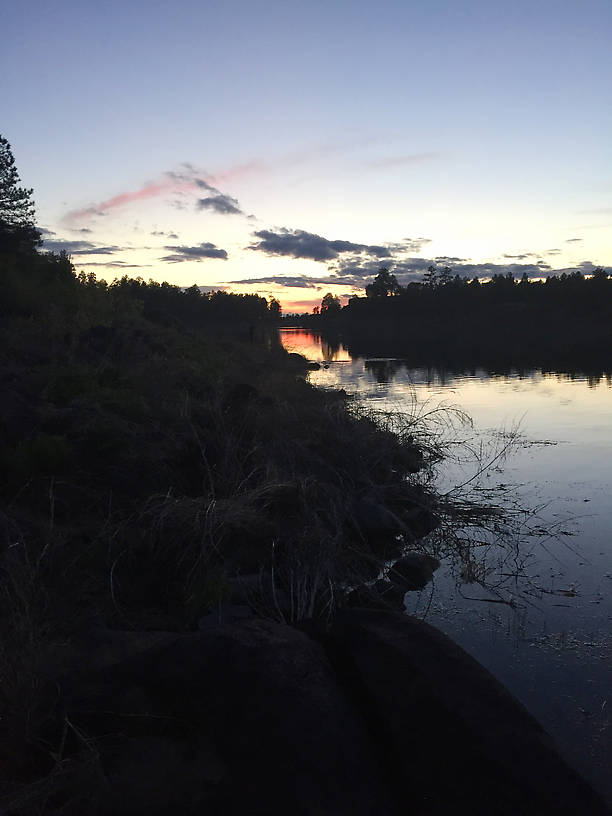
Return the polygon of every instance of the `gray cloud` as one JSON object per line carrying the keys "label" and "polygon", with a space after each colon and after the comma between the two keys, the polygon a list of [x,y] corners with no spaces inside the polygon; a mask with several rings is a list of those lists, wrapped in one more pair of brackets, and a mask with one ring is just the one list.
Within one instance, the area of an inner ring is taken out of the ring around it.
{"label": "gray cloud", "polygon": [[174,232],[166,232],[162,230],[153,230],[150,234],[157,237],[164,237],[170,239],[178,239],[178,234]]}
{"label": "gray cloud", "polygon": [[113,254],[118,251],[122,251],[125,247],[115,246],[98,246],[88,241],[82,240],[69,241],[60,239],[56,240],[50,240],[46,239],[44,242],[44,249],[51,252],[58,253],[63,251],[70,255],[108,255]]}
{"label": "gray cloud", "polygon": [[295,288],[317,288],[317,285],[321,283],[321,279],[312,278],[305,276],[273,276],[249,279],[236,280],[229,282],[233,284],[254,284],[277,285]]}
{"label": "gray cloud", "polygon": [[420,252],[424,245],[431,243],[431,239],[421,237],[419,238],[410,238],[406,237],[397,242],[384,243],[384,245],[389,251],[391,255],[395,254],[416,253]]}
{"label": "gray cloud", "polygon": [[366,245],[344,240],[331,240],[304,230],[282,228],[274,230],[261,230],[252,234],[259,239],[246,248],[256,251],[261,251],[269,255],[284,256],[314,260],[319,262],[334,261],[344,255],[363,255],[378,259],[392,258],[393,254],[418,251],[429,239],[414,239],[406,238],[400,242],[383,245]]}
{"label": "gray cloud", "polygon": [[581,242],[584,240],[581,238],[569,238],[571,239],[566,239],[565,243],[576,243]]}
{"label": "gray cloud", "polygon": [[243,285],[254,284],[283,286],[290,288],[302,288],[319,290],[324,287],[326,288],[332,285],[342,285],[351,286],[357,288],[363,288],[364,282],[363,277],[356,275],[331,275],[327,277],[317,278],[306,276],[293,276],[281,275],[231,281],[232,284],[239,284]]}
{"label": "gray cloud", "polygon": [[144,268],[152,266],[151,264],[131,264],[121,261],[99,261],[85,262],[79,260],[77,264],[78,268],[85,267],[91,267],[93,266],[98,267],[129,268]]}
{"label": "gray cloud", "polygon": [[[532,263],[475,263],[468,261],[452,264],[452,273],[469,278],[489,278],[495,275],[513,274],[515,278],[520,278],[525,273],[532,278],[573,273],[579,271],[586,275],[592,274],[597,265],[591,261],[585,260],[572,267],[554,268],[542,259]],[[373,279],[378,272],[381,265],[369,260],[356,263],[347,258],[336,265],[337,272],[329,282],[364,287],[366,283]],[[402,285],[421,280],[430,265],[436,266],[436,259],[426,259],[418,257],[411,257],[390,265],[390,270]]]}
{"label": "gray cloud", "polygon": [[[223,292],[228,291],[229,287],[226,285],[198,285],[197,287],[201,293],[206,294],[221,291]],[[188,288],[187,286],[183,288]]]}
{"label": "gray cloud", "polygon": [[[269,255],[284,256],[322,261],[329,261],[337,258],[340,253],[359,253],[365,251],[367,246],[341,240],[331,241],[321,236],[301,230],[292,230],[283,228],[276,231],[272,230],[262,230],[255,232],[254,236],[260,240],[249,245],[248,250],[261,251]],[[372,248],[378,257],[388,257],[389,253],[384,247]]]}
{"label": "gray cloud", "polygon": [[502,257],[510,260],[515,260],[522,261],[531,258],[536,257],[535,253],[523,253],[521,254],[503,254]]}
{"label": "gray cloud", "polygon": [[166,246],[163,248],[171,252],[159,260],[170,263],[175,263],[193,260],[200,261],[206,259],[220,259],[227,260],[228,256],[227,252],[223,249],[218,248],[213,244],[209,242],[204,242],[196,246]]}
{"label": "gray cloud", "polygon": [[243,214],[238,202],[235,198],[219,193],[219,194],[196,200],[196,209],[201,210],[207,209],[223,215],[234,214]]}
{"label": "gray cloud", "polygon": [[[235,214],[244,215],[237,200],[221,191],[201,177],[200,171],[190,163],[187,162],[180,166],[185,170],[173,171],[168,171],[164,174],[178,184],[185,183],[193,185],[212,194],[204,198],[196,199],[196,210],[203,210],[207,209],[222,215]],[[184,209],[184,203],[180,201],[173,201],[173,206],[179,209]]]}

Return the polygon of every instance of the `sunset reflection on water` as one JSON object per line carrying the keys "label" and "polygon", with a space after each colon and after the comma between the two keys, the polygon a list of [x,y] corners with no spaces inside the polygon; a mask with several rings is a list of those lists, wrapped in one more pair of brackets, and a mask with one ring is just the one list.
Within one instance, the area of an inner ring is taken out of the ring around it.
{"label": "sunset reflection on water", "polygon": [[320,335],[303,328],[295,328],[287,327],[280,331],[281,342],[287,351],[301,354],[309,360],[317,362],[350,362],[352,358],[340,340],[336,343],[324,338]]}
{"label": "sunset reflection on water", "polygon": [[[332,344],[307,329],[281,329],[281,342],[288,349],[325,365],[309,373],[309,382],[322,388],[343,389],[369,410],[409,415],[443,406],[454,406],[469,415],[474,425],[454,429],[459,453],[464,439],[472,449],[493,451],[506,437],[516,440],[510,455],[482,474],[476,489],[500,491],[537,518],[547,536],[540,541],[529,533],[516,542],[518,556],[527,564],[525,576],[538,590],[519,600],[517,608],[477,601],[473,586],[463,586],[449,563],[436,572],[435,589],[406,595],[406,611],[425,617],[477,658],[520,699],[555,738],[564,755],[612,800],[609,758],[612,753],[612,725],[609,720],[609,668],[612,657],[612,381],[610,371],[551,370],[411,365],[408,361],[391,357],[353,356],[338,338]],[[437,471],[436,484],[441,493],[470,479],[474,461],[446,457]]]}

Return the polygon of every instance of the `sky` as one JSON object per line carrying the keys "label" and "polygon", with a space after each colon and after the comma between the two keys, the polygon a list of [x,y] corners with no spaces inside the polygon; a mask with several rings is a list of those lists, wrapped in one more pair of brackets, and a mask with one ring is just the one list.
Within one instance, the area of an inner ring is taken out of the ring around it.
{"label": "sky", "polygon": [[535,276],[612,265],[612,4],[610,0],[502,2],[494,0],[379,0],[377,4],[353,0],[227,0],[220,2],[181,0],[53,0],[22,0],[0,8],[0,133],[10,141],[23,184],[32,189],[47,250],[70,252],[76,268],[110,280],[123,275],[277,297],[286,311],[310,311],[328,290],[342,298],[361,292],[383,264],[403,283],[419,279],[430,264],[449,265],[456,274],[485,278],[497,272]]}

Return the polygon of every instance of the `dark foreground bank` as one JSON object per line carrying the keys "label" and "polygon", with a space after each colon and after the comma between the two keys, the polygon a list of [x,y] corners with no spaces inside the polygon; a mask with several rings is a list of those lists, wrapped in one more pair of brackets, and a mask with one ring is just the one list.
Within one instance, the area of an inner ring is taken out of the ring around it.
{"label": "dark foreground bank", "polygon": [[253,814],[289,813],[361,816],[367,814],[531,814],[605,814],[605,808],[594,793],[559,756],[538,724],[487,671],[437,630],[419,620],[396,613],[355,609],[339,613],[329,629],[306,624],[298,628],[252,616],[192,633],[92,631],[48,656],[48,666],[54,666],[44,691],[49,698],[46,738],[56,741],[55,767],[38,785],[25,787],[4,801],[7,815],[37,813],[60,814]]}
{"label": "dark foreground bank", "polygon": [[[0,809],[9,816],[93,814],[444,813],[457,806],[478,813],[602,813],[596,797],[554,753],[538,726],[477,664],[432,629],[387,612],[363,612],[353,606],[400,607],[404,591],[422,584],[438,562],[419,543],[444,512],[427,485],[427,465],[438,453],[409,427],[385,427],[337,393],[321,393],[305,382],[306,361],[269,342],[271,321],[265,301],[210,297],[125,279],[109,287],[90,276],[76,276],[67,258],[31,254],[0,257],[0,466],[0,704]],[[377,581],[385,565],[397,559],[394,569]]]}

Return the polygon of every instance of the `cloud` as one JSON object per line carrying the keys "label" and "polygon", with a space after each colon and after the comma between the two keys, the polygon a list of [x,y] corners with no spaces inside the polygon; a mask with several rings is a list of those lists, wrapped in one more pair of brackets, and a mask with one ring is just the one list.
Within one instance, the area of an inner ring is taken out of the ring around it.
{"label": "cloud", "polygon": [[574,243],[583,242],[583,239],[581,238],[575,238],[566,239],[565,243]]}
{"label": "cloud", "polygon": [[201,210],[208,209],[222,215],[233,214],[243,214],[238,202],[235,198],[220,193],[216,195],[196,200],[196,209]]}
{"label": "cloud", "polygon": [[546,250],[545,254],[548,255],[557,255],[561,253],[561,249],[555,248],[551,249]]}
{"label": "cloud", "polygon": [[166,232],[162,230],[155,230],[150,232],[151,235],[157,237],[164,237],[170,239],[178,239],[178,234],[174,232]]}
{"label": "cloud", "polygon": [[206,294],[215,292],[220,291],[224,291],[224,292],[229,290],[229,286],[225,285],[218,284],[216,285],[198,285],[197,287],[201,293]]}
{"label": "cloud", "polygon": [[397,242],[386,243],[385,245],[389,250],[391,255],[395,254],[416,253],[420,252],[424,245],[431,243],[431,239],[421,237],[419,238],[404,238]]}
{"label": "cloud", "polygon": [[520,254],[503,254],[502,257],[508,259],[521,261],[530,258],[536,257],[536,253],[524,253]]}
{"label": "cloud", "polygon": [[146,183],[138,189],[125,191],[98,203],[68,212],[62,219],[63,225],[71,226],[87,218],[106,215],[110,212],[135,202],[154,199],[163,196],[180,196],[172,201],[173,206],[181,208],[185,206],[180,197],[201,190],[205,190],[213,194],[213,198],[218,197],[225,198],[236,206],[238,202],[223,194],[215,185],[220,180],[228,180],[244,172],[245,166],[239,166],[213,176],[185,161],[178,169],[166,171],[157,179]]}
{"label": "cloud", "polygon": [[440,265],[448,266],[452,264],[459,263],[463,263],[468,261],[470,259],[466,259],[454,256],[436,256],[433,260],[435,264]]}
{"label": "cloud", "polygon": [[[502,263],[486,262],[476,263],[468,261],[453,264],[452,273],[471,279],[475,277],[488,279],[494,275],[506,275],[510,272],[517,280],[525,273],[532,278],[540,278],[550,275],[570,274],[579,271],[586,275],[592,274],[597,265],[588,259],[572,267],[554,268],[545,261],[539,260],[532,263]],[[362,287],[374,278],[378,271],[378,266],[375,262],[369,261],[355,263],[348,258],[339,264],[339,273],[333,276],[332,282]],[[436,264],[436,259],[428,259],[417,257],[411,257],[390,265],[390,270],[402,285],[421,280],[428,267]]]}
{"label": "cloud", "polygon": [[360,253],[370,248],[378,257],[388,257],[389,253],[384,247],[371,247],[342,240],[329,240],[321,236],[301,230],[281,228],[276,231],[272,230],[260,230],[253,234],[258,240],[246,248],[256,251],[261,251],[268,255],[285,256],[322,261],[329,261],[335,259],[342,253]]}
{"label": "cloud", "polygon": [[44,249],[53,253],[65,252],[69,255],[109,255],[119,251],[123,251],[126,248],[118,246],[99,246],[88,241],[82,240],[77,240],[71,241],[58,239],[54,240],[44,239]]}
{"label": "cloud", "polygon": [[283,256],[313,260],[318,262],[333,261],[344,255],[362,255],[381,260],[391,258],[395,253],[418,252],[429,239],[404,239],[400,242],[380,245],[367,245],[344,240],[333,240],[299,229],[278,228],[274,230],[265,229],[252,233],[258,240],[249,245],[247,249],[263,252],[268,255]]}
{"label": "cloud", "polygon": [[235,280],[231,281],[232,284],[243,285],[256,285],[277,286],[289,288],[305,288],[318,290],[325,287],[340,285],[349,286],[359,289],[363,288],[363,277],[355,275],[339,275],[331,274],[326,277],[312,277],[304,275],[297,276],[279,275],[248,279]]}
{"label": "cloud", "polygon": [[227,260],[228,256],[227,252],[223,249],[218,248],[213,244],[209,242],[205,242],[195,246],[165,246],[164,248],[172,253],[163,257],[159,260],[170,263],[175,263],[193,260],[198,261],[206,259],[220,259]]}
{"label": "cloud", "polygon": [[229,283],[233,284],[250,285],[256,285],[260,284],[269,285],[276,285],[294,288],[315,288],[321,283],[320,279],[304,276],[280,276],[272,276],[250,279],[234,280]]}
{"label": "cloud", "polygon": [[118,260],[116,261],[99,261],[85,262],[79,260],[75,265],[79,267],[89,267],[93,266],[121,268],[127,269],[128,268],[142,268],[151,267],[151,264],[130,264],[126,262]]}

